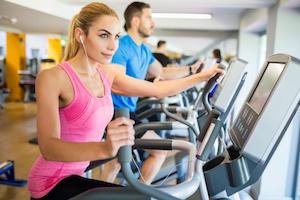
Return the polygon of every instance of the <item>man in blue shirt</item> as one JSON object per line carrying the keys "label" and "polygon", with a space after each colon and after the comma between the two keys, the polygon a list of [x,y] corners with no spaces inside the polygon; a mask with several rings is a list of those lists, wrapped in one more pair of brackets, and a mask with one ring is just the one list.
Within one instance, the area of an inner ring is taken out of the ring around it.
{"label": "man in blue shirt", "polygon": [[[139,79],[145,79],[148,71],[149,65],[155,62],[155,58],[152,56],[152,52],[150,50],[144,43],[138,44],[134,41],[130,35],[126,35],[121,37],[119,41],[119,47],[112,59],[112,63],[120,64],[120,65],[125,67],[126,74],[132,77]],[[136,104],[138,100],[138,97],[130,97],[113,94],[113,100],[115,108],[129,108],[131,112],[135,112],[136,108]]]}
{"label": "man in blue shirt", "polygon": [[[147,74],[153,77],[159,77],[163,79],[175,79],[187,76],[196,72],[202,62],[200,61],[196,62],[195,64],[190,66],[172,67],[163,68],[161,64],[154,58],[151,51],[143,42],[153,33],[154,25],[152,18],[152,12],[149,4],[141,2],[132,2],[126,9],[124,13],[125,23],[124,27],[128,34],[120,38],[119,43],[119,47],[113,57],[112,62],[125,67],[126,74],[137,79],[145,79]],[[152,182],[162,165],[166,157],[166,151],[151,150],[149,152],[149,157],[145,160],[141,170],[143,178],[142,181],[148,184]],[[137,122],[138,120],[135,116],[136,105],[139,97],[130,97],[113,94],[113,101],[115,109],[125,108],[129,108],[131,113],[131,118]],[[114,161],[107,164],[104,168],[101,174],[101,179],[107,181],[113,181],[120,168],[119,164],[115,161]],[[142,138],[153,139],[158,139],[160,138],[154,131],[147,131]]]}
{"label": "man in blue shirt", "polygon": [[[125,23],[124,27],[127,33],[127,35],[121,37],[119,41],[119,47],[113,57],[112,62],[124,66],[126,71],[126,74],[137,79],[145,79],[146,75],[153,77],[159,77],[163,79],[175,79],[187,76],[193,73],[195,73],[200,66],[202,62],[198,61],[193,65],[189,66],[171,67],[165,68],[156,60],[151,51],[143,42],[153,33],[154,27],[154,23],[152,19],[152,12],[149,4],[141,2],[132,2],[126,9],[124,13]],[[135,112],[138,97],[127,97],[113,94],[113,99],[115,108],[129,108],[131,112]]]}

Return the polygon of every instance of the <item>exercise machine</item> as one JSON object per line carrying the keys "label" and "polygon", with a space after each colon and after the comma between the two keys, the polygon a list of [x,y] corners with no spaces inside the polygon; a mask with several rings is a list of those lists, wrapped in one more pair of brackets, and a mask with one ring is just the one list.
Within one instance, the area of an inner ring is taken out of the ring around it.
{"label": "exercise machine", "polygon": [[[131,147],[126,146],[121,148],[118,157],[122,167],[123,172],[131,187],[127,193],[125,188],[120,189],[122,192],[118,195],[117,188],[105,188],[106,193],[100,188],[85,192],[73,199],[89,199],[104,198],[105,194],[114,193],[112,199],[122,198],[123,199],[131,199],[136,189],[136,194],[143,198],[150,197],[157,199],[186,199],[200,189],[201,199],[227,199],[231,196],[256,182],[261,176],[273,155],[291,121],[300,105],[300,79],[297,77],[300,72],[300,60],[284,54],[276,54],[269,57],[265,63],[242,108],[229,133],[233,145],[227,148],[222,155],[217,156],[211,160],[208,160],[209,153],[220,131],[221,125],[218,112],[215,108],[210,113],[207,124],[209,124],[204,139],[197,148],[197,153],[194,171],[192,178],[178,185],[161,188],[154,188],[140,183],[132,176],[132,172],[129,167],[131,160]],[[160,149],[172,149],[173,144],[173,140],[165,140],[165,144],[160,143]]]}
{"label": "exercise machine", "polygon": [[2,163],[0,163],[0,184],[15,186],[19,187],[23,187],[27,182],[26,180],[16,179],[15,176],[14,165],[14,161],[10,160],[9,160]]}

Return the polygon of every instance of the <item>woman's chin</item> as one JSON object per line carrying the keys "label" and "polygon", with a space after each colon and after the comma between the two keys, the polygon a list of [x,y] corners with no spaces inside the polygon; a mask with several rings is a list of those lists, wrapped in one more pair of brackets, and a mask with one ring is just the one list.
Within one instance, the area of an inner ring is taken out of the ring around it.
{"label": "woman's chin", "polygon": [[111,61],[112,59],[101,58],[101,60],[100,58],[98,62],[102,64],[107,64],[111,63]]}

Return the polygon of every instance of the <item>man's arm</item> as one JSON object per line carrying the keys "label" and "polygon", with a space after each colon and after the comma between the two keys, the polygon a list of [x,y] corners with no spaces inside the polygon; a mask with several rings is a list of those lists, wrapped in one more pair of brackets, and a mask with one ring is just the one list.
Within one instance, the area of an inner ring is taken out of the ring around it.
{"label": "man's arm", "polygon": [[197,72],[198,68],[201,66],[202,62],[203,61],[198,61],[194,64],[190,66],[169,67],[163,68],[161,64],[156,60],[150,65],[148,72],[151,78],[152,77],[160,77],[163,79],[167,80],[176,79],[188,76]]}
{"label": "man's arm", "polygon": [[192,75],[188,77],[183,78],[174,80],[162,81],[158,81],[153,83],[146,81],[138,79],[133,78],[123,73],[119,73],[115,68],[111,68],[115,74],[112,87],[113,92],[122,95],[126,96],[149,97],[154,97],[161,98],[177,94],[197,84],[202,81],[206,81],[218,73],[224,74],[224,71],[218,68],[218,65],[214,65],[213,67],[203,72]]}

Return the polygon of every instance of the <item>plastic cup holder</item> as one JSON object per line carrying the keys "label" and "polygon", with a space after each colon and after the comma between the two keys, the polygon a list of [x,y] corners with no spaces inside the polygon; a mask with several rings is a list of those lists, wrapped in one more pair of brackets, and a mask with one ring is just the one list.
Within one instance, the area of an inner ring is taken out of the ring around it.
{"label": "plastic cup holder", "polygon": [[203,171],[208,171],[216,167],[217,166],[218,166],[224,161],[225,157],[223,156],[219,156],[215,158],[206,163],[203,167]]}
{"label": "plastic cup holder", "polygon": [[250,173],[246,159],[242,156],[239,157],[233,160],[227,168],[230,179],[230,185],[233,187],[237,187],[245,184],[249,181],[250,177]]}

